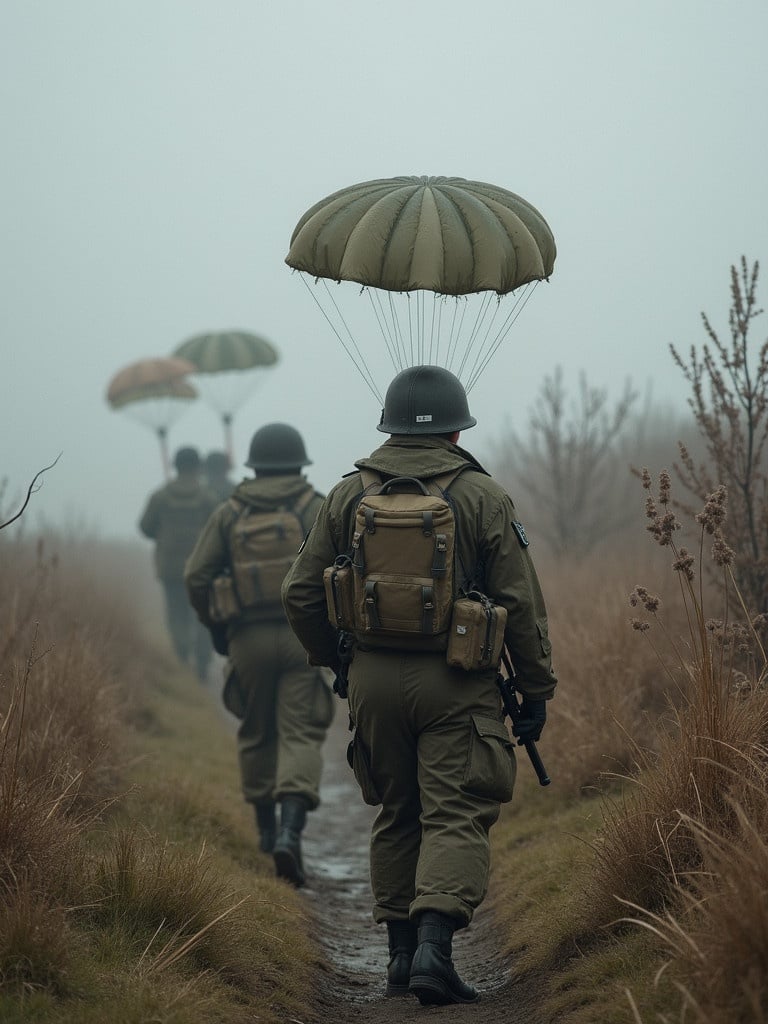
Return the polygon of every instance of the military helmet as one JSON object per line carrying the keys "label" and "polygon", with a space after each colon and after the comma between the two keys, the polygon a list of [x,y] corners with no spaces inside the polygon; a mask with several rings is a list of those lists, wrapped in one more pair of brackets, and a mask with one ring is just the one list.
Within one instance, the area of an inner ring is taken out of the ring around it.
{"label": "military helmet", "polygon": [[199,472],[201,462],[197,449],[190,447],[182,447],[175,452],[174,459],[174,465],[177,471],[183,473]]}
{"label": "military helmet", "polygon": [[470,415],[465,390],[458,378],[446,369],[431,365],[421,365],[405,369],[394,378],[387,389],[381,419],[377,427],[379,431],[391,434],[443,434],[466,429],[475,425],[477,421]]}
{"label": "military helmet", "polygon": [[253,436],[251,440],[248,459],[245,465],[257,471],[290,471],[312,463],[307,456],[303,440],[300,433],[292,426],[282,423],[273,423],[261,427]]}
{"label": "military helmet", "polygon": [[227,473],[231,467],[230,457],[226,451],[215,450],[208,453],[204,461],[204,468],[206,472],[212,475],[223,475]]}

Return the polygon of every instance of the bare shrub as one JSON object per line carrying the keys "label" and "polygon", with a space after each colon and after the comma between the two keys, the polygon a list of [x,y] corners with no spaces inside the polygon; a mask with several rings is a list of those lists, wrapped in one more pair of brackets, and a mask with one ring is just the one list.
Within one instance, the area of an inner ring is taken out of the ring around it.
{"label": "bare shrub", "polygon": [[728,486],[730,506],[728,541],[735,551],[734,572],[747,605],[755,612],[768,611],[768,339],[757,348],[751,342],[752,323],[761,313],[756,296],[759,266],[757,261],[750,267],[743,256],[739,267],[731,266],[729,323],[730,342],[723,342],[706,314],[700,314],[709,340],[699,350],[692,343],[687,360],[671,345],[672,356],[691,387],[689,402],[701,435],[705,441],[709,463],[696,463],[685,444],[680,444],[681,462],[675,469],[683,485],[702,502],[721,483]]}
{"label": "bare shrub", "polygon": [[608,535],[620,529],[627,521],[626,486],[622,487],[622,479],[629,485],[629,465],[625,464],[617,471],[623,436],[637,395],[627,382],[620,398],[611,407],[607,392],[589,385],[585,374],[580,374],[577,400],[570,401],[566,391],[561,367],[557,367],[552,375],[545,378],[530,414],[527,439],[523,440],[513,431],[496,445],[492,458],[495,472],[503,482],[510,481],[512,491],[520,490],[534,501],[537,526],[542,537],[557,555],[584,556]]}

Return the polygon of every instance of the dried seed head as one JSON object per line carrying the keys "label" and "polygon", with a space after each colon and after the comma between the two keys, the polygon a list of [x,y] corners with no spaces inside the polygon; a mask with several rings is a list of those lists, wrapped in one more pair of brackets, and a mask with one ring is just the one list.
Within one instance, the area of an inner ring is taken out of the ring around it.
{"label": "dried seed head", "polygon": [[662,470],[659,475],[659,503],[663,505],[668,505],[670,501],[671,481],[669,472],[666,470]]}
{"label": "dried seed head", "polygon": [[693,570],[694,558],[684,547],[681,547],[678,558],[671,564],[674,570],[681,573],[690,581],[694,579],[694,574]]}
{"label": "dried seed head", "polygon": [[640,632],[644,632],[650,629],[650,623],[640,620],[636,618],[630,620],[633,629]]}
{"label": "dried seed head", "polygon": [[712,549],[712,558],[716,565],[721,566],[728,566],[732,564],[735,557],[735,553],[725,541],[721,534],[718,532],[715,537]]}
{"label": "dried seed head", "polygon": [[643,489],[650,490],[652,483],[651,476],[649,470],[645,466],[641,473],[641,478]]}
{"label": "dried seed head", "polygon": [[727,513],[727,491],[724,485],[720,485],[715,491],[707,496],[704,508],[695,518],[708,534],[712,535],[721,528],[725,521]]}
{"label": "dried seed head", "polygon": [[646,588],[638,585],[633,590],[628,601],[633,608],[640,604],[651,614],[655,614],[660,606],[661,601],[658,596],[650,594]]}

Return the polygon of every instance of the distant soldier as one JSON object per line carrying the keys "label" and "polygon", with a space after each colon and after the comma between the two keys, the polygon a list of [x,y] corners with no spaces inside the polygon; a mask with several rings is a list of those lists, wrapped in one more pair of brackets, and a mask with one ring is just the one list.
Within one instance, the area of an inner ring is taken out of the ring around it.
{"label": "distant soldier", "polygon": [[194,546],[200,532],[217,503],[216,496],[205,487],[200,479],[201,459],[196,449],[184,446],[175,453],[174,461],[177,477],[151,495],[139,523],[139,530],[148,538],[155,541],[155,566],[157,575],[164,589],[168,627],[175,651],[180,660],[194,669],[201,681],[205,681],[212,652],[210,638],[197,621],[188,601],[184,585],[184,564]]}
{"label": "distant soldier", "polygon": [[203,471],[208,488],[215,494],[220,502],[228,500],[236,485],[228,476],[231,466],[229,455],[223,451],[211,451],[204,460]]}
{"label": "distant soldier", "polygon": [[[257,476],[238,485],[230,499],[218,507],[204,529],[187,564],[185,577],[189,598],[202,623],[210,629],[222,654],[227,650],[234,669],[225,683],[224,704],[242,720],[238,733],[238,751],[244,798],[254,806],[261,851],[273,853],[277,874],[298,887],[305,882],[300,840],[308,812],[318,806],[322,746],[334,712],[333,695],[321,669],[308,667],[305,652],[288,625],[280,598],[281,584],[324,500],[300,472],[309,463],[301,434],[288,424],[274,423],[264,426],[253,435],[247,464]],[[277,831],[276,803],[282,807]]]}

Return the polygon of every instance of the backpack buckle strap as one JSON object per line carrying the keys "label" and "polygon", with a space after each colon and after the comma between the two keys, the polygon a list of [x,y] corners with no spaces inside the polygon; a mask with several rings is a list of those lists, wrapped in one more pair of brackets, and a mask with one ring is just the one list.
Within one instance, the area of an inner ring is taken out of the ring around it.
{"label": "backpack buckle strap", "polygon": [[365,585],[365,595],[364,599],[370,625],[374,629],[381,629],[381,624],[378,612],[375,585],[375,581],[368,580]]}
{"label": "backpack buckle strap", "polygon": [[447,538],[445,534],[437,534],[435,538],[435,545],[433,558],[432,571],[433,577],[444,576],[447,568],[446,562],[447,556]]}
{"label": "backpack buckle strap", "polygon": [[430,635],[433,631],[434,613],[434,592],[431,586],[425,585],[421,587],[422,593],[422,633]]}
{"label": "backpack buckle strap", "polygon": [[351,563],[354,571],[361,575],[365,572],[365,559],[362,542],[362,535],[359,531],[355,531],[352,540]]}
{"label": "backpack buckle strap", "polygon": [[422,531],[424,536],[431,536],[433,532],[433,514],[431,510],[425,510],[422,514]]}
{"label": "backpack buckle strap", "polygon": [[370,507],[365,507],[365,524],[366,532],[372,534],[376,532],[375,519],[375,513],[374,509]]}

